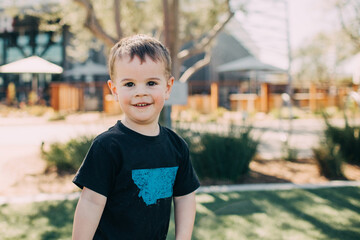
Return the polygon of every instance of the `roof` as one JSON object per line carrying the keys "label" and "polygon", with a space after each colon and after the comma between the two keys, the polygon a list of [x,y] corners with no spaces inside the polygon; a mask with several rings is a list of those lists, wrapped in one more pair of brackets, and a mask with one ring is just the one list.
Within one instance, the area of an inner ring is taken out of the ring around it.
{"label": "roof", "polygon": [[218,72],[228,72],[247,71],[263,71],[282,72],[286,72],[286,70],[274,66],[263,62],[253,56],[246,56],[248,57],[241,58],[236,60],[219,66],[217,69]]}
{"label": "roof", "polygon": [[76,76],[83,75],[87,76],[96,75],[108,75],[108,70],[106,65],[98,64],[90,60],[91,61],[87,61],[84,65],[80,65],[73,68],[74,69],[66,70],[64,73],[65,76],[69,76],[73,75]]}
{"label": "roof", "polygon": [[25,58],[0,66],[0,72],[3,73],[48,73],[59,74],[63,72],[63,68],[44,59],[37,56],[30,56],[32,57]]}

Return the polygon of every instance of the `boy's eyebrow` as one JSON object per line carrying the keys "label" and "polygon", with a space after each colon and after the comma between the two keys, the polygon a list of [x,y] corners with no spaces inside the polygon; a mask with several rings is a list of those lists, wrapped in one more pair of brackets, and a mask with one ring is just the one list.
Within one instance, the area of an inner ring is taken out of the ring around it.
{"label": "boy's eyebrow", "polygon": [[151,78],[147,78],[147,80],[161,80],[161,78],[159,77],[149,77]]}
{"label": "boy's eyebrow", "polygon": [[[156,80],[160,81],[162,79],[159,77],[150,77],[145,80]],[[128,81],[132,81],[135,79],[129,78],[124,78],[119,81],[121,82]]]}
{"label": "boy's eyebrow", "polygon": [[132,81],[132,79],[130,78],[124,78],[119,81],[121,82],[128,81]]}

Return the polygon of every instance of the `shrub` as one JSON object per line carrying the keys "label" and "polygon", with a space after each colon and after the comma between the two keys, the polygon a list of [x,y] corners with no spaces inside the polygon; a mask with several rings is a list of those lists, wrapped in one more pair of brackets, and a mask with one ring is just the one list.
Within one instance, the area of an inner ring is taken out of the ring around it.
{"label": "shrub", "polygon": [[298,149],[297,149],[294,147],[290,147],[287,140],[282,145],[282,158],[287,161],[296,161],[298,158]]}
{"label": "shrub", "polygon": [[201,180],[210,179],[214,181],[219,180],[229,180],[233,182],[237,182],[242,177],[249,172],[249,165],[257,151],[257,147],[259,142],[255,140],[250,136],[251,128],[247,128],[242,130],[232,128],[228,134],[218,134],[210,133],[192,132],[188,130],[178,130],[178,133],[189,143],[190,153],[193,165],[198,175]]}
{"label": "shrub", "polygon": [[331,140],[327,139],[317,148],[313,148],[312,150],[314,154],[319,170],[320,174],[324,176],[329,179],[335,180],[336,179],[346,179],[343,173],[342,165],[343,161],[343,159],[340,153],[339,149],[340,149],[338,145],[334,144]]}
{"label": "shrub", "polygon": [[359,133],[360,127],[354,127],[350,126],[347,119],[345,114],[345,127],[341,128],[342,127],[336,127],[330,124],[326,115],[324,115],[326,126],[325,132],[325,137],[330,139],[334,144],[338,144],[340,149],[339,148],[340,153],[345,161],[349,163],[354,164],[360,165],[360,140]]}
{"label": "shrub", "polygon": [[44,114],[50,113],[50,115],[53,111],[54,110],[50,107],[38,105],[31,105],[23,107],[22,106],[22,110],[23,110],[29,114],[29,115],[34,116],[40,117],[46,115]]}
{"label": "shrub", "polygon": [[46,161],[47,163],[47,171],[54,168],[60,173],[74,173],[80,166],[93,140],[93,137],[83,136],[76,139],[72,139],[66,143],[53,143],[49,146],[49,150],[47,152],[44,148],[43,144],[41,148],[42,156]]}
{"label": "shrub", "polygon": [[66,119],[66,115],[62,113],[56,112],[47,120],[52,121],[61,121]]}

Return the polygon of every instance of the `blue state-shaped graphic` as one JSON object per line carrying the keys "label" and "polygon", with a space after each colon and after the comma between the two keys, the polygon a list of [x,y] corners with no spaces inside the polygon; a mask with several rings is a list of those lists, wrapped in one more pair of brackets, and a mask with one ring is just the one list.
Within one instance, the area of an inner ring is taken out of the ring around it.
{"label": "blue state-shaped graphic", "polygon": [[147,206],[151,205],[156,203],[158,199],[162,199],[167,198],[172,196],[173,192],[173,187],[178,167],[171,167],[167,168],[143,169],[132,170],[132,176],[133,180],[136,185],[140,190],[138,197],[142,197],[142,198]]}

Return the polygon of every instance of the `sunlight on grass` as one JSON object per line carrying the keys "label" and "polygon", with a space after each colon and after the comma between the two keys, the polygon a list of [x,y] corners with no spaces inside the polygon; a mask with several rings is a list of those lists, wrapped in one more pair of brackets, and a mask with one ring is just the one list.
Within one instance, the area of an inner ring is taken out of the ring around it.
{"label": "sunlight on grass", "polygon": [[[272,239],[280,240],[284,239],[301,240],[334,239],[345,240],[360,239],[360,187],[345,187],[311,190],[299,190],[242,192],[202,194],[197,194],[197,214],[193,236],[193,240],[205,240]],[[0,206],[0,240],[35,239],[71,239],[72,223],[75,206],[77,201],[54,201],[52,202],[25,204],[13,204]],[[170,224],[168,240],[174,239],[174,224],[173,219]]]}
{"label": "sunlight on grass", "polygon": [[72,220],[75,208],[76,201],[63,201],[61,202],[48,202],[44,203],[22,204],[5,205],[0,207],[0,219],[4,219],[6,221],[0,221],[0,239],[4,240],[27,239],[69,239],[71,238],[72,224]]}
{"label": "sunlight on grass", "polygon": [[[325,239],[360,239],[360,188],[328,188],[330,189],[306,190],[274,191],[229,193],[198,194],[197,215],[194,231],[193,238],[197,240],[204,239],[214,240],[221,239],[231,240],[246,239],[297,239],[302,240]],[[170,231],[168,240],[174,239]]]}

